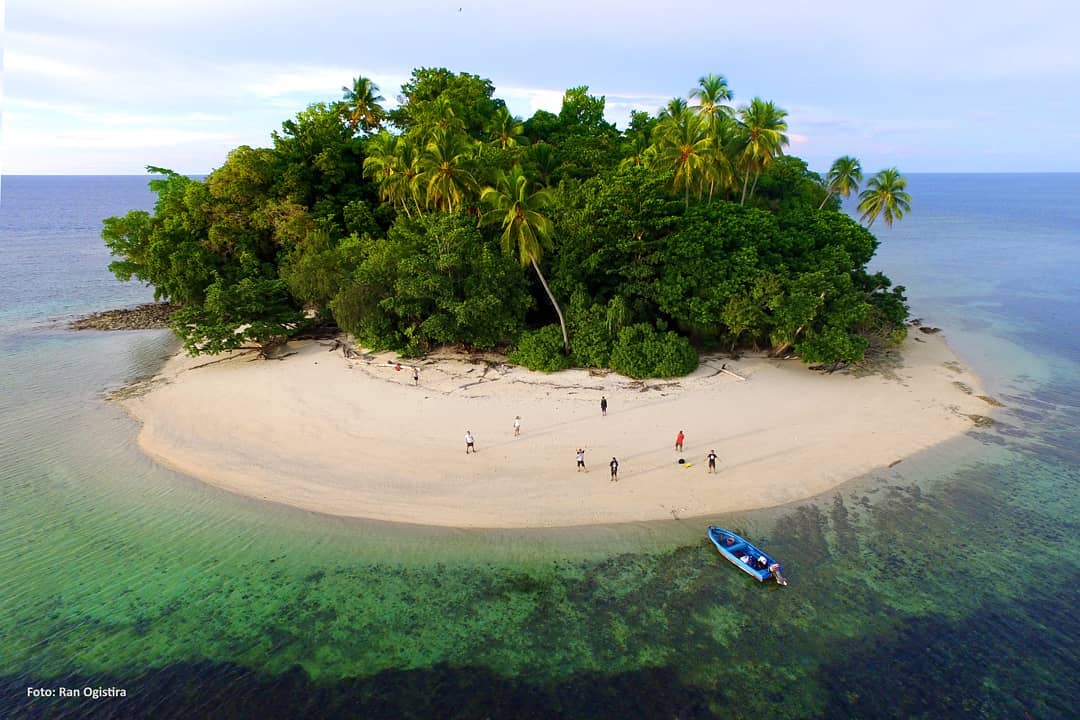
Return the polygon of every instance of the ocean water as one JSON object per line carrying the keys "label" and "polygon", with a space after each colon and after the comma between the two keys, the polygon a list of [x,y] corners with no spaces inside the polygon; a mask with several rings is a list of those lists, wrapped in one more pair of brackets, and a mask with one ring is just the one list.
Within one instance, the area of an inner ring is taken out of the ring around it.
{"label": "ocean water", "polygon": [[[63,322],[74,314],[149,300],[150,290],[112,280],[99,234],[102,217],[153,205],[144,178],[4,178],[0,227],[0,717],[134,718],[277,717],[1040,718],[1073,718],[1080,694],[1078,651],[1080,472],[1080,209],[1080,175],[911,175],[914,212],[891,230],[882,227],[876,266],[907,287],[914,314],[944,329],[955,349],[984,376],[990,394],[1005,404],[995,424],[803,503],[739,515],[587,528],[523,531],[448,530],[343,520],[233,496],[157,466],[137,451],[134,423],[104,397],[107,392],[151,372],[178,346],[167,332],[69,332]],[[783,558],[790,587],[760,586],[720,561],[703,534],[710,522],[740,529]],[[123,688],[126,697],[32,697],[29,688]]]}

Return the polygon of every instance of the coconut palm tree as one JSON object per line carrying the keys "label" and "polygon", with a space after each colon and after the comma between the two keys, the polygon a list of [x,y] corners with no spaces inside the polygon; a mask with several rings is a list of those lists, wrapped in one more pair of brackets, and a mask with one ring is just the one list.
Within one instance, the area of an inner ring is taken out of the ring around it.
{"label": "coconut palm tree", "polygon": [[359,76],[353,80],[352,87],[346,86],[341,87],[344,94],[343,100],[340,106],[350,129],[355,132],[358,127],[362,128],[365,132],[369,132],[380,127],[385,117],[385,111],[380,104],[384,99],[379,93],[379,87],[367,77]]}
{"label": "coconut palm tree", "polygon": [[826,177],[826,187],[827,193],[820,206],[819,211],[835,193],[847,199],[854,192],[858,192],[858,186],[862,179],[862,171],[860,161],[854,157],[843,156],[834,161]]}
{"label": "coconut palm tree", "polygon": [[476,182],[472,172],[472,141],[465,133],[436,129],[431,140],[425,148],[422,160],[423,171],[414,179],[425,188],[426,204],[451,213],[460,208],[472,194],[476,187]]}
{"label": "coconut palm tree", "polygon": [[529,139],[524,136],[524,126],[522,122],[511,114],[507,108],[503,107],[497,110],[491,122],[490,131],[493,140],[498,147],[505,149],[520,144],[527,144]]}
{"label": "coconut palm tree", "polygon": [[706,121],[700,116],[684,108],[676,115],[667,117],[657,126],[656,133],[657,139],[656,146],[655,165],[662,170],[673,172],[672,184],[675,189],[683,188],[685,203],[688,208],[691,189],[696,189],[699,197],[710,163],[711,141]]}
{"label": "coconut palm tree", "polygon": [[[398,172],[395,177],[394,186],[395,197],[399,197],[404,205],[406,200],[411,200],[417,214],[422,214],[420,198],[424,194],[421,190],[419,180],[424,168],[423,161],[423,154],[413,139],[408,136],[403,136],[398,144]],[[407,211],[407,216],[412,214]]]}
{"label": "coconut palm tree", "polygon": [[709,200],[711,201],[716,188],[726,186],[735,179],[730,159],[725,151],[726,139],[731,133],[735,109],[724,103],[734,98],[724,76],[711,74],[699,78],[699,87],[690,91],[690,98],[699,101],[690,108],[705,120],[711,139],[712,146],[709,153],[709,160],[706,172],[709,188]]}
{"label": "coconut palm tree", "polygon": [[500,172],[495,186],[484,188],[480,198],[490,209],[481,216],[481,223],[488,224],[500,223],[502,227],[501,244],[503,252],[507,254],[517,254],[522,266],[531,264],[558,316],[564,342],[564,352],[569,355],[569,343],[566,325],[562,312],[543,275],[538,264],[544,250],[552,248],[553,223],[541,211],[553,202],[550,189],[543,188],[530,192],[530,182],[519,165],[515,165],[509,173]]}
{"label": "coconut palm tree", "polygon": [[413,215],[410,205],[419,215],[422,211],[418,199],[419,194],[416,179],[421,171],[421,159],[414,142],[407,136],[396,136],[384,130],[370,138],[365,148],[366,156],[363,168],[364,176],[376,183],[381,198],[395,206],[400,206],[408,217]]}
{"label": "coconut palm tree", "polygon": [[677,117],[687,111],[688,107],[687,101],[681,98],[676,97],[671,99],[659,112],[658,117],[662,120]]}
{"label": "coconut palm tree", "polygon": [[651,143],[649,137],[643,133],[639,133],[628,139],[624,147],[625,147],[629,154],[620,163],[620,167],[635,166],[648,166],[654,158],[656,152],[655,148]]}
{"label": "coconut palm tree", "polygon": [[[395,204],[401,199],[396,196],[397,179],[400,175],[399,143],[403,139],[384,130],[369,139],[365,145],[366,157],[363,164],[363,176],[370,179],[379,187],[380,198]],[[408,208],[402,200],[404,211],[408,214]]]}
{"label": "coconut palm tree", "polygon": [[457,116],[452,101],[444,94],[430,101],[423,104],[421,108],[417,109],[413,124],[416,135],[430,141],[439,133],[445,134],[466,135],[465,125],[462,119]]}
{"label": "coconut palm tree", "polygon": [[911,196],[905,191],[907,183],[895,167],[878,172],[867,184],[867,189],[859,195],[858,211],[862,214],[860,220],[869,220],[867,227],[871,226],[878,216],[882,216],[887,224],[891,227],[894,221],[902,218],[905,213],[910,211]]}
{"label": "coconut palm tree", "polygon": [[[749,176],[754,173],[754,189],[761,173],[774,157],[782,153],[783,147],[788,146],[786,111],[778,107],[773,102],[754,98],[749,105],[739,109],[739,120],[741,128],[742,151],[740,161],[744,175],[741,205],[746,201]],[[752,188],[749,197],[753,196]]]}
{"label": "coconut palm tree", "polygon": [[714,193],[718,188],[725,191],[735,183],[735,169],[728,152],[724,146],[719,133],[713,130],[710,134],[710,143],[706,153],[705,179],[709,186],[709,202],[712,201]]}
{"label": "coconut palm tree", "polygon": [[544,186],[550,186],[560,165],[558,154],[554,147],[547,143],[541,141],[530,147],[527,154],[530,171],[537,180]]}
{"label": "coconut palm tree", "polygon": [[718,122],[724,117],[734,117],[734,111],[732,107],[723,103],[733,99],[733,95],[723,75],[715,75],[711,74],[699,78],[699,87],[690,91],[690,98],[699,102],[691,108],[699,114],[709,119],[710,123]]}

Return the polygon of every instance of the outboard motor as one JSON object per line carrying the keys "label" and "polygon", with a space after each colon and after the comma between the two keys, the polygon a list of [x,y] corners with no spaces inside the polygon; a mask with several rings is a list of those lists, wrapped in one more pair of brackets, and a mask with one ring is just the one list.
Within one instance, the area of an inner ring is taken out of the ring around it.
{"label": "outboard motor", "polygon": [[787,581],[783,577],[780,571],[780,565],[777,563],[775,563],[769,567],[770,572],[778,584],[782,586],[787,586]]}

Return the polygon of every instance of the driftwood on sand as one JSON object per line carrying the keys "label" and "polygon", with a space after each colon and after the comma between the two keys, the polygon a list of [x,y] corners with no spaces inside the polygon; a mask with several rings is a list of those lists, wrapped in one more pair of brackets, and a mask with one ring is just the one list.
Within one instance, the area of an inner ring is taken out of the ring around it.
{"label": "driftwood on sand", "polygon": [[745,381],[747,379],[743,376],[742,376],[727,368],[725,363],[720,367],[720,372],[736,378],[741,381]]}

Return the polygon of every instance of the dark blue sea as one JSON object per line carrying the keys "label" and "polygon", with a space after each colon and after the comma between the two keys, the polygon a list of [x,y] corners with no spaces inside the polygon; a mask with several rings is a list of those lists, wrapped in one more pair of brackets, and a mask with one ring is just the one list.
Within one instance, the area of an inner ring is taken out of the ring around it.
{"label": "dark blue sea", "polygon": [[[911,175],[912,212],[892,229],[874,225],[882,244],[873,265],[906,287],[914,315],[943,330],[954,350],[983,377],[988,393],[1003,404],[993,424],[814,499],[771,510],[695,520],[542,531],[439,530],[336,519],[230,495],[155,465],[135,445],[136,426],[106,395],[154,371],[178,345],[167,331],[71,332],[65,323],[78,314],[149,301],[151,290],[112,278],[100,233],[102,218],[153,206],[145,177],[4,177],[0,209],[0,712],[3,718],[331,718],[1055,718],[1076,717],[1080,691],[1080,536],[1080,174],[1040,175]],[[760,586],[719,563],[703,532],[714,521],[757,537],[789,567],[790,587]]]}

